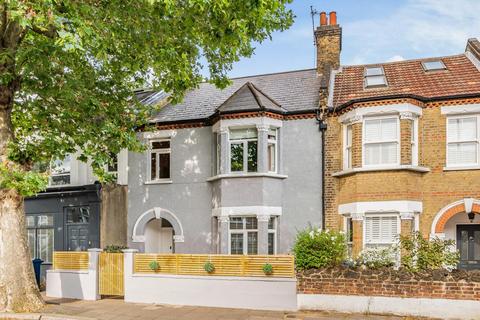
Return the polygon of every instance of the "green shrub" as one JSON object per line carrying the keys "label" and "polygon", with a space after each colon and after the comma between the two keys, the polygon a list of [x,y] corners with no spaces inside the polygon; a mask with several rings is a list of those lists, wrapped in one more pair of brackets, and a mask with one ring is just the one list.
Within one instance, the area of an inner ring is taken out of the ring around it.
{"label": "green shrub", "polygon": [[293,250],[295,255],[295,261],[298,269],[307,269],[327,267],[339,265],[345,259],[347,252],[347,246],[344,233],[340,232],[325,230],[327,231],[316,230],[310,227],[298,234],[296,240]]}
{"label": "green shrub", "polygon": [[400,236],[400,246],[402,253],[401,266],[411,271],[421,271],[441,269],[453,270],[459,262],[459,252],[455,249],[455,240],[443,240],[438,238],[430,239],[425,239],[419,231],[409,236]]}
{"label": "green shrub", "polygon": [[111,253],[122,253],[122,250],[127,249],[129,248],[125,246],[113,245],[108,245],[104,248],[104,252]]}
{"label": "green shrub", "polygon": [[380,248],[367,248],[362,251],[359,256],[355,261],[355,266],[365,266],[371,269],[376,269],[386,267],[391,267],[395,266],[397,259],[397,254],[398,250],[393,246],[388,247]]}
{"label": "green shrub", "polygon": [[264,264],[262,268],[265,275],[271,275],[273,272],[273,266],[269,263],[265,263],[267,264]]}
{"label": "green shrub", "polygon": [[158,262],[156,261],[152,261],[149,263],[149,267],[152,271],[157,272],[160,268],[160,266]]}
{"label": "green shrub", "polygon": [[214,272],[215,271],[215,267],[213,263],[211,262],[206,262],[204,265],[204,269],[208,274],[209,272],[209,274]]}

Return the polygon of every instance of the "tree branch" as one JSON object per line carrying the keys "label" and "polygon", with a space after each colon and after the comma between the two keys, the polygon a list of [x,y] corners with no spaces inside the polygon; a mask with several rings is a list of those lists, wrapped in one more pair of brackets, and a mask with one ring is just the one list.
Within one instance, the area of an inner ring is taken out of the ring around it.
{"label": "tree branch", "polygon": [[47,37],[52,39],[56,38],[58,34],[56,28],[52,25],[50,26],[49,26],[47,30],[41,29],[35,26],[28,27],[29,29],[38,34],[43,35]]}

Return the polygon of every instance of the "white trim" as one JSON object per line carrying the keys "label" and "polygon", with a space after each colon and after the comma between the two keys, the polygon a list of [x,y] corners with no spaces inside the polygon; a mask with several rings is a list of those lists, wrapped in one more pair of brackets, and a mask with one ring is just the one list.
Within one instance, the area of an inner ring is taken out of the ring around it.
{"label": "white trim", "polygon": [[[445,127],[446,137],[446,168],[452,167],[455,168],[460,168],[465,167],[469,168],[473,166],[480,166],[480,114],[453,114],[446,117]],[[477,128],[476,136],[476,140],[463,140],[459,141],[457,140],[453,141],[449,141],[449,120],[456,119],[464,119],[467,118],[476,118],[476,130]],[[461,164],[456,163],[451,165],[449,163],[449,144],[459,144],[461,143],[476,143],[477,151],[476,159],[476,163],[467,163]]]}
{"label": "white trim", "polygon": [[411,112],[415,116],[422,116],[422,108],[408,103],[404,103],[402,104],[398,104],[375,106],[370,107],[358,108],[354,109],[340,116],[338,120],[341,123],[347,123],[352,121],[352,119],[357,119],[362,118],[366,116],[375,116],[400,114],[402,112]]}
{"label": "white trim", "polygon": [[245,178],[262,177],[266,177],[280,179],[284,179],[288,178],[288,175],[284,175],[268,172],[270,173],[263,173],[249,172],[247,173],[243,172],[239,172],[237,173],[221,174],[206,179],[206,181],[213,181],[225,178]]}
{"label": "white trim", "polygon": [[166,129],[168,130],[161,130],[150,132],[144,132],[143,134],[143,138],[146,139],[150,140],[153,139],[170,139],[175,136],[176,136],[176,130]]}
{"label": "white trim", "polygon": [[327,107],[333,107],[334,90],[335,88],[334,87],[336,75],[341,72],[342,72],[342,67],[337,68],[339,69],[333,70],[332,71],[331,70],[329,82],[330,80],[329,86],[327,103]]}
{"label": "white trim", "polygon": [[444,115],[456,115],[469,114],[480,113],[480,104],[462,104],[464,105],[446,106],[442,106],[441,109],[441,114]]}
{"label": "white trim", "polygon": [[343,215],[354,214],[379,213],[386,212],[384,213],[401,212],[416,212],[421,213],[423,209],[423,205],[421,201],[399,200],[401,201],[383,201],[361,202],[355,202],[344,204],[339,205],[338,210],[339,214]]}
{"label": "white trim", "polygon": [[474,64],[476,68],[480,71],[480,60],[471,52],[467,50],[465,53],[465,54],[470,61]]}
{"label": "white trim", "polygon": [[282,207],[264,206],[238,206],[236,207],[220,207],[212,209],[212,216],[220,217],[231,216],[262,216],[266,215],[271,216],[282,216]]}
{"label": "white trim", "polygon": [[462,167],[457,166],[449,167],[445,167],[444,166],[443,171],[455,171],[472,170],[480,170],[480,165],[474,165],[470,166],[466,166]]}
{"label": "white trim", "polygon": [[266,126],[280,128],[283,126],[283,121],[267,117],[256,117],[252,118],[228,119],[223,119],[216,122],[212,127],[212,132],[219,132],[223,130],[236,129],[245,127],[260,126]]}
{"label": "white trim", "polygon": [[418,136],[419,130],[419,122],[417,117],[413,117],[411,121],[411,131],[413,127],[413,137],[411,137],[411,164],[414,166],[418,166],[419,150],[419,134]]}
{"label": "white trim", "polygon": [[418,172],[423,173],[430,172],[430,169],[426,167],[411,165],[395,165],[391,166],[368,166],[365,168],[353,168],[332,173],[332,177],[339,177],[353,174],[363,172],[386,171],[391,171],[404,170]]}
{"label": "white trim", "polygon": [[[431,237],[436,236],[441,236],[441,234],[439,234],[435,233],[436,226],[440,219],[444,214],[446,212],[450,209],[456,206],[461,204],[465,205],[465,199],[461,199],[461,200],[456,201],[449,204],[438,211],[433,220],[431,227]],[[476,199],[468,198],[469,200],[466,201],[470,202],[471,200],[472,207],[474,203],[480,205],[480,200]],[[443,233],[443,237],[445,236]]]}
{"label": "white trim", "polygon": [[154,213],[154,217],[158,219],[157,217],[162,218],[162,211],[164,211],[171,215],[174,218],[178,225],[180,229],[180,233],[179,235],[175,235],[174,238],[175,242],[184,242],[184,230],[179,218],[172,212],[166,209],[164,209],[159,207],[155,207],[146,211],[137,218],[133,228],[132,235],[132,241],[135,242],[145,242],[145,236],[143,235],[137,235],[137,229],[140,222],[145,216],[149,214]]}

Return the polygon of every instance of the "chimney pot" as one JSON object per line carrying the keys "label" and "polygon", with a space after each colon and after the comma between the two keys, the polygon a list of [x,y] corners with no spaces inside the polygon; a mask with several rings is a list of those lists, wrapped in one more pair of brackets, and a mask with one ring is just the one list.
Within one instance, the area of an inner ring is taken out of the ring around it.
{"label": "chimney pot", "polygon": [[329,13],[329,24],[332,25],[336,25],[337,23],[337,18],[336,13],[337,12],[333,11]]}
{"label": "chimney pot", "polygon": [[327,17],[326,12],[321,12],[320,15],[320,25],[323,26],[327,25]]}

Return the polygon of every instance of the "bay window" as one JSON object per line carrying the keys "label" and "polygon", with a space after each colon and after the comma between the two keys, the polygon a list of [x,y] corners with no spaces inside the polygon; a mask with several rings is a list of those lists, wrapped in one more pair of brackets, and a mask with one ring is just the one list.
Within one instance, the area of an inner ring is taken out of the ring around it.
{"label": "bay window", "polygon": [[229,230],[230,246],[230,254],[236,254],[240,255],[245,254],[258,254],[258,223],[256,217],[230,217]]}
{"label": "bay window", "polygon": [[480,165],[479,156],[479,145],[480,141],[479,122],[480,115],[471,115],[473,116],[451,117],[447,118],[447,165],[452,167],[459,166]]}
{"label": "bay window", "polygon": [[53,215],[42,214],[42,215],[26,215],[27,233],[28,243],[31,256],[32,259],[38,258],[43,260],[46,263],[52,263],[53,252],[54,248],[54,222]]}
{"label": "bay window", "polygon": [[246,129],[234,129],[230,130],[230,160],[231,172],[257,172],[257,156],[258,134],[256,129],[252,128]]}
{"label": "bay window", "polygon": [[170,144],[170,140],[166,139],[150,141],[150,181],[161,180],[165,180],[170,179],[170,157],[171,153]]}
{"label": "bay window", "polygon": [[365,166],[370,166],[393,165],[399,164],[399,121],[398,117],[384,117],[380,118],[364,119],[363,142],[363,151],[364,155],[363,160]]}

